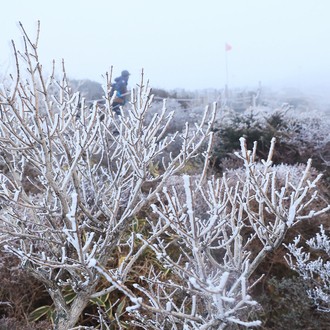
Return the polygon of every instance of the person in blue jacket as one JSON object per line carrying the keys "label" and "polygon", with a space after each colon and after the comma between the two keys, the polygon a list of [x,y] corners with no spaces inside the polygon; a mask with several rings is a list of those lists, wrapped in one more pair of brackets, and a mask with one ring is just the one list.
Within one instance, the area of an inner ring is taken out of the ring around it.
{"label": "person in blue jacket", "polygon": [[112,106],[113,111],[114,111],[119,115],[121,114],[120,110],[120,106],[123,106],[126,102],[126,95],[128,95],[129,94],[127,90],[128,81],[130,74],[126,69],[121,72],[121,76],[115,78],[115,82],[112,85],[111,93],[111,97],[116,91],[116,95],[113,101]]}

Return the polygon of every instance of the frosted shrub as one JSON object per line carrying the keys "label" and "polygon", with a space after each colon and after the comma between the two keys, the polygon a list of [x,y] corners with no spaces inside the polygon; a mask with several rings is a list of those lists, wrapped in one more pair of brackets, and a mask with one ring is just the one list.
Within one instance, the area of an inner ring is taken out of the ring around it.
{"label": "frosted shrub", "polygon": [[243,113],[237,113],[228,111],[228,109],[220,109],[220,115],[218,119],[218,125],[215,130],[217,133],[215,137],[215,142],[213,156],[213,163],[223,169],[234,168],[240,167],[242,163],[237,158],[233,157],[233,151],[239,150],[239,138],[244,136],[251,149],[253,141],[258,141],[258,156],[263,158],[266,157],[269,149],[269,144],[272,138],[275,137],[281,142],[281,134],[279,131],[284,124],[283,113],[276,110],[272,111],[268,109],[268,111],[258,107],[251,107]]}
{"label": "frosted shrub", "polygon": [[293,145],[298,146],[302,150],[306,150],[310,149],[312,144],[314,153],[316,156],[321,158],[326,166],[330,166],[330,162],[328,148],[326,148],[330,143],[330,115],[320,111],[313,111],[297,113],[290,111],[286,117],[286,128],[285,130],[288,134],[288,142]]}
{"label": "frosted shrub", "polygon": [[[297,272],[305,281],[308,288],[307,293],[319,310],[325,312],[330,312],[330,261],[328,260],[330,256],[330,238],[326,233],[323,226],[321,224],[319,233],[314,237],[306,241],[309,253],[303,248],[301,236],[296,237],[293,243],[287,245],[289,252],[286,259],[290,267]],[[319,252],[317,258],[315,252]],[[320,251],[324,256],[320,256]]]}
{"label": "frosted shrub", "polygon": [[330,128],[330,116],[324,112],[315,110],[314,111],[302,112],[297,113],[291,110],[286,117],[288,123],[289,129],[297,133],[297,138],[301,141],[311,141],[316,140],[320,143],[326,144],[330,142],[330,138],[328,133]]}
{"label": "frosted shrub", "polygon": [[[137,322],[142,328],[167,329],[224,329],[236,324],[252,327],[260,325],[260,321],[247,319],[247,311],[257,304],[247,293],[256,282],[251,281],[254,271],[267,255],[281,244],[288,230],[299,222],[327,211],[329,206],[317,212],[310,211],[317,198],[316,184],[320,177],[318,176],[311,181],[309,176],[311,163],[309,162],[297,178],[298,170],[284,173],[282,167],[272,167],[271,157],[275,143],[273,139],[269,158],[261,164],[255,162],[255,148],[252,153],[246,149],[245,140],[241,138],[241,153],[236,155],[244,162],[244,171],[237,170],[235,181],[233,174],[225,174],[223,178],[212,178],[203,185],[197,177],[193,182],[190,176],[183,176],[184,195],[181,188],[167,187],[158,196],[158,203],[151,206],[156,217],[149,220],[152,232],[151,236],[136,235],[140,240],[154,251],[155,255],[166,271],[174,275],[169,280],[163,279],[163,273],[152,267],[149,277],[141,277],[142,284],[135,285],[135,289],[139,291],[141,300],[138,305],[145,309],[159,313],[156,319],[145,316],[138,307],[129,311],[141,322]],[[138,296],[130,290],[131,301],[137,302]],[[200,211],[198,207],[202,204],[206,205],[206,210]]]}
{"label": "frosted shrub", "polygon": [[[255,108],[248,109],[243,115],[243,118],[253,118],[253,125],[258,125],[265,129],[269,128],[269,124],[272,124],[272,129],[278,129],[278,135],[280,135],[283,141],[287,141],[288,144],[296,146],[300,148],[307,148],[312,144],[316,152],[322,152],[322,150],[330,141],[330,137],[329,133],[330,129],[330,116],[326,112],[318,110],[300,111],[285,104],[282,108],[278,109],[263,111],[263,109]],[[272,118],[277,117],[279,118],[278,127]]]}
{"label": "frosted shrub", "polygon": [[[125,282],[136,261],[143,252],[145,247],[135,250],[135,233],[127,234],[134,217],[154,200],[168,178],[182,170],[189,159],[195,156],[199,147],[212,138],[211,127],[215,114],[215,108],[206,111],[203,120],[190,132],[188,125],[182,133],[166,137],[166,131],[174,114],[167,111],[165,106],[146,123],[145,118],[152,102],[150,88],[142,81],[133,91],[129,107],[123,111],[123,116],[116,117],[111,108],[111,99],[105,97],[105,107],[99,108],[97,104],[88,110],[79,94],[71,94],[64,71],[62,80],[58,81],[54,77],[44,78],[37,51],[38,42],[32,42],[23,30],[25,50],[18,52],[14,47],[17,63],[17,72],[11,86],[2,87],[0,94],[0,159],[4,169],[0,176],[0,198],[2,206],[0,213],[0,244],[7,251],[20,259],[22,267],[45,285],[54,303],[56,329],[70,329],[76,324],[82,312],[90,300],[117,290],[125,291]],[[108,269],[115,281],[99,293],[100,270],[107,267],[110,256],[121,244],[131,250],[117,269]],[[162,163],[162,173],[156,173],[152,171],[156,157],[160,157],[177,140],[181,141],[179,152]],[[65,301],[65,288],[71,288],[75,295],[70,305]],[[109,79],[105,93],[108,95],[110,83]],[[56,91],[52,95],[49,90]]]}

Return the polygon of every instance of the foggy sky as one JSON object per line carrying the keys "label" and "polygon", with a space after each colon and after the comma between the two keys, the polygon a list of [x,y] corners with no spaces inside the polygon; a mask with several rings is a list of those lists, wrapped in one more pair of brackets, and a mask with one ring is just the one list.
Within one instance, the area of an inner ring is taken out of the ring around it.
{"label": "foggy sky", "polygon": [[[47,67],[55,59],[59,70],[62,58],[65,60],[67,73],[71,78],[96,80],[102,82],[102,75],[113,66],[115,77],[125,68],[132,73],[130,80],[131,85],[139,82],[141,69],[143,69],[152,86],[166,89],[183,88],[187,89],[222,88],[226,82],[231,86],[257,85],[260,80],[265,85],[286,85],[296,87],[308,85],[317,86],[327,89],[330,85],[330,45],[328,35],[330,31],[330,0],[166,0],[162,1],[152,0],[93,0],[58,0],[54,1],[32,0],[27,1],[11,0],[2,4],[2,17],[0,21],[0,75],[8,74],[13,61],[10,40],[14,39],[17,45],[21,47],[21,34],[17,22],[21,21],[26,29],[32,37],[36,34],[37,19],[41,21],[41,34],[39,48],[42,63]],[[225,53],[225,42],[232,46],[232,50]],[[226,54],[227,56],[228,80],[226,74]]]}

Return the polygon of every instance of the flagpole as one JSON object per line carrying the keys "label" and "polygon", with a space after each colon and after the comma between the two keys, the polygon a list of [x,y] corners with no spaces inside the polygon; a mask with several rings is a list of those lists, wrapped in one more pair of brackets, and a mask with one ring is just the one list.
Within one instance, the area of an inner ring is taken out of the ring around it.
{"label": "flagpole", "polygon": [[229,77],[228,70],[228,56],[227,54],[228,52],[225,48],[225,59],[226,73],[226,77],[225,92],[225,97],[227,100],[228,96],[228,82],[229,78],[227,77]]}
{"label": "flagpole", "polygon": [[226,86],[228,86],[228,82],[229,78],[227,77],[229,77],[228,68],[228,56],[227,54],[228,52],[225,48],[225,58],[226,74]]}
{"label": "flagpole", "polygon": [[232,48],[231,44],[225,43],[225,59],[226,73],[226,77],[225,94],[225,98],[228,99],[229,93],[228,87],[229,83],[229,73],[228,56],[227,54]]}

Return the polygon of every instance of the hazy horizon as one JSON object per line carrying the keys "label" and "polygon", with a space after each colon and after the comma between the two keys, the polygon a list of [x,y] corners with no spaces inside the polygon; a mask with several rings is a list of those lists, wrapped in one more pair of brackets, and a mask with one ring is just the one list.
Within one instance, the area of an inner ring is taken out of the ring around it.
{"label": "hazy horizon", "polygon": [[[257,86],[259,81],[265,86],[323,90],[325,94],[330,85],[330,47],[327,42],[330,25],[328,18],[330,2],[323,0],[312,1],[306,0],[248,0],[235,0],[175,1],[157,2],[150,0],[133,1],[129,0],[122,4],[114,1],[96,0],[92,2],[86,0],[56,1],[52,5],[38,0],[32,0],[27,3],[13,0],[3,5],[3,17],[0,23],[0,66],[2,76],[10,71],[13,61],[10,40],[14,40],[19,49],[21,45],[21,33],[16,23],[20,20],[33,40],[36,33],[37,20],[41,20],[41,31],[39,43],[39,54],[45,68],[50,68],[54,58],[59,72],[64,57],[68,76],[74,79],[88,79],[102,83],[102,77],[113,65],[115,77],[124,69],[131,71],[130,84],[134,85],[139,82],[142,67],[146,78],[154,88],[173,89],[181,88],[189,90],[214,88],[221,89],[227,83],[231,88]],[[226,52],[225,43],[231,44],[232,49]]]}

